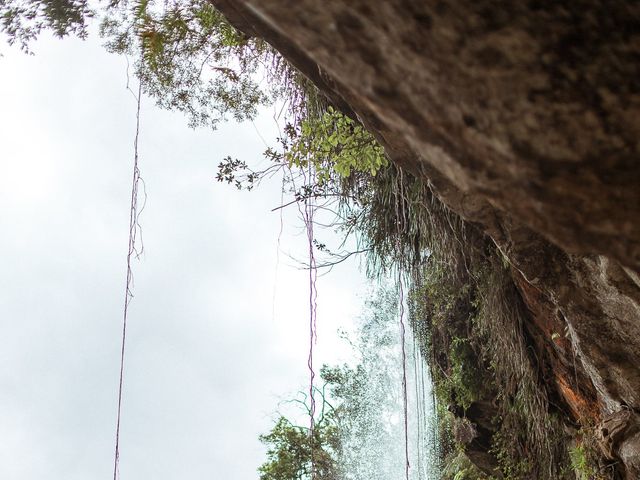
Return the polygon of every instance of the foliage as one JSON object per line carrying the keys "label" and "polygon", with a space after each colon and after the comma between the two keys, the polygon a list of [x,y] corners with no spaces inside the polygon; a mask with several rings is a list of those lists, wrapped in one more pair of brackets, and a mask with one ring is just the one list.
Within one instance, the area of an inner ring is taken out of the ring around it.
{"label": "foliage", "polygon": [[330,106],[321,116],[305,118],[299,125],[287,125],[283,159],[290,167],[294,166],[302,169],[306,169],[313,165],[317,181],[321,184],[331,180],[332,176],[336,174],[342,177],[349,177],[352,171],[365,172],[375,176],[380,169],[386,167],[388,163],[383,150],[371,134],[353,120]]}
{"label": "foliage", "polygon": [[[131,56],[145,92],[153,97],[161,107],[185,112],[192,126],[214,126],[227,116],[238,120],[253,119],[259,106],[284,98],[289,104],[290,121],[277,148],[268,149],[265,155],[272,163],[265,171],[253,172],[245,162],[227,157],[220,165],[218,180],[249,189],[274,172],[283,172],[294,203],[312,198],[326,200],[322,207],[336,209],[335,227],[357,238],[357,251],[368,252],[369,272],[374,277],[395,267],[406,273],[413,284],[411,324],[424,355],[430,359],[444,429],[451,413],[463,417],[475,401],[490,398],[497,409],[492,449],[504,477],[510,480],[530,476],[542,479],[562,478],[561,465],[568,463],[562,449],[563,435],[541,382],[523,326],[528,315],[502,255],[487,238],[447,209],[424,181],[388,162],[380,145],[354,118],[347,117],[323,100],[315,88],[265,43],[236,31],[206,0],[136,0],[132,2],[113,0],[102,12],[101,32],[110,51]],[[261,469],[262,479],[309,478],[311,449],[319,454],[319,478],[333,478],[340,472],[336,462],[349,462],[337,435],[341,428],[368,434],[384,434],[384,422],[377,431],[357,419],[383,413],[385,396],[376,397],[363,389],[375,363],[385,364],[369,350],[358,367],[325,368],[322,373],[340,404],[318,423],[312,439],[309,432],[281,417],[271,432],[261,438],[269,447],[269,460]],[[70,34],[86,37],[88,19],[94,16],[85,0],[6,0],[0,4],[0,29],[12,43],[28,51],[29,43],[47,28],[59,36]],[[572,469],[589,476],[585,450],[579,445],[569,453]],[[452,477],[459,480],[471,475],[462,463]],[[316,249],[326,248],[322,242],[316,241]]]}
{"label": "foliage", "polygon": [[[332,405],[327,414],[320,416],[316,425],[323,431],[331,434],[321,435],[315,450],[322,452],[325,463],[334,465],[330,472],[339,474],[341,480],[385,480],[395,477],[403,468],[403,428],[399,418],[401,380],[398,373],[399,354],[397,328],[397,293],[390,289],[381,289],[369,303],[359,326],[357,339],[350,342],[358,356],[357,365],[323,366],[319,374],[325,386],[318,389],[318,398],[323,404]],[[269,460],[259,471],[273,474],[262,478],[266,480],[308,478],[310,453],[308,446],[308,428],[296,427],[281,417],[270,434],[260,438],[269,443]],[[304,408],[305,414],[309,414],[308,408]]]}
{"label": "foliage", "polygon": [[497,254],[493,254],[476,274],[478,289],[477,301],[478,305],[477,326],[483,340],[483,354],[496,380],[500,395],[499,400],[498,434],[494,441],[494,451],[503,453],[502,457],[505,468],[509,463],[513,465],[512,471],[522,472],[527,464],[538,478],[561,479],[562,465],[566,463],[565,434],[557,416],[553,415],[546,390],[541,381],[524,328],[528,313],[510,274]]}
{"label": "foliage", "polygon": [[512,480],[529,478],[554,479],[566,478],[563,467],[568,462],[564,447],[566,440],[562,427],[552,413],[546,392],[539,378],[524,329],[527,313],[509,271],[496,247],[472,229],[466,229],[465,239],[466,251],[457,251],[458,261],[445,261],[438,250],[424,263],[420,275],[415,276],[412,313],[417,316],[412,324],[422,342],[423,351],[429,356],[438,399],[443,439],[452,441],[445,453],[467,449],[465,442],[456,444],[454,432],[456,423],[450,416],[465,418],[474,401],[481,401],[483,415],[494,415],[490,450],[503,478]]}
{"label": "foliage", "polygon": [[595,476],[596,472],[589,461],[585,447],[582,445],[577,445],[569,450],[569,455],[572,468],[579,476],[579,478],[589,479]]}
{"label": "foliage", "polygon": [[[340,476],[336,459],[340,444],[337,427],[333,416],[326,416],[315,425],[312,439],[308,428],[294,425],[287,419],[281,416],[269,434],[260,436],[260,440],[269,447],[267,454],[268,460],[259,469],[261,480],[305,480],[309,479],[326,480],[337,480]],[[313,466],[311,460],[313,454]]]}
{"label": "foliage", "polygon": [[595,430],[592,426],[584,426],[578,432],[576,436],[575,442],[568,451],[569,459],[569,470],[575,474],[577,480],[609,480],[616,478],[613,466],[610,461],[604,460],[598,446]]}
{"label": "foliage", "polygon": [[454,338],[451,344],[450,351],[451,371],[447,382],[450,394],[454,398],[456,403],[466,410],[470,407],[473,402],[479,400],[479,393],[481,389],[481,377],[476,366],[478,361],[477,355],[473,352],[468,339]]}
{"label": "foliage", "polygon": [[481,472],[468,458],[462,451],[458,450],[450,455],[445,462],[446,466],[442,473],[441,480],[488,480],[488,477]]}
{"label": "foliage", "polygon": [[[251,190],[260,179],[260,174],[250,171],[246,162],[227,156],[218,164],[218,172],[216,175],[216,181],[232,184],[239,190],[244,189]],[[238,171],[247,172],[240,177]]]}
{"label": "foliage", "polygon": [[430,363],[432,365],[436,394],[441,401],[451,405],[454,410],[464,412],[487,391],[487,386],[483,385],[484,364],[479,354],[477,343],[477,334],[474,329],[472,320],[476,314],[476,306],[473,301],[475,290],[465,274],[452,275],[451,266],[434,254],[423,265],[420,276],[414,284],[411,294],[412,302],[412,325],[417,336],[421,339],[423,352],[431,355]]}
{"label": "foliage", "polygon": [[458,216],[449,211],[433,192],[427,182],[393,164],[374,177],[358,176],[347,191],[351,196],[363,199],[358,202],[361,206],[353,223],[353,229],[370,250],[369,271],[375,275],[378,271],[386,271],[393,265],[410,275],[411,282],[433,255],[438,255],[438,261],[449,266],[454,272],[458,267],[457,262],[464,255],[461,251],[466,234],[463,224]]}
{"label": "foliage", "polygon": [[[291,184],[302,184],[306,191],[298,190],[292,192],[298,202],[310,197],[318,198],[332,196],[337,197],[349,195],[343,180],[358,172],[372,177],[390,165],[383,149],[371,134],[355,121],[329,105],[324,111],[298,118],[296,123],[289,123],[285,126],[283,136],[278,139],[278,148],[268,148],[263,155],[272,164],[265,170],[258,172],[252,171],[246,162],[227,156],[218,166],[217,180],[234,184],[237,188],[250,190],[263,178],[271,175],[277,171],[283,172],[286,181]],[[298,182],[299,177],[304,177],[311,182]]]}
{"label": "foliage", "polygon": [[525,454],[525,452],[516,450],[526,440],[522,438],[523,431],[508,432],[503,428],[493,435],[492,442],[492,447],[490,451],[496,456],[504,480],[522,480],[527,478],[531,478],[533,467],[533,459]]}
{"label": "foliage", "polygon": [[88,5],[88,0],[3,0],[0,4],[0,32],[6,35],[10,45],[17,44],[23,51],[30,52],[29,46],[30,42],[37,38],[43,30],[51,30],[58,37],[63,37],[70,34],[85,38],[87,34],[87,20],[94,15]]}
{"label": "foliage", "polygon": [[154,98],[160,107],[186,113],[191,126],[214,126],[229,114],[238,121],[256,116],[258,106],[269,102],[269,92],[260,86],[255,76],[261,65],[273,52],[263,41],[248,38],[234,29],[218,11],[206,0],[194,0],[163,2],[152,0],[137,0],[132,4],[122,0],[107,10],[101,24],[101,35],[107,39],[106,48],[112,52],[129,55],[135,59],[136,74],[142,82],[145,92]]}
{"label": "foliage", "polygon": [[264,41],[256,38],[250,38],[233,28],[219,12],[206,0],[111,0],[96,11],[89,10],[88,0],[6,0],[0,4],[0,31],[5,34],[10,44],[16,43],[24,50],[29,51],[30,44],[44,30],[52,30],[56,36],[75,35],[86,38],[89,20],[94,17],[100,18],[100,33],[106,40],[107,50],[133,58],[134,73],[141,82],[145,93],[153,97],[161,108],[180,111],[186,115],[191,126],[216,126],[218,122],[229,117],[239,121],[254,118],[259,106],[269,104],[279,97],[290,103],[290,111],[301,107],[310,100],[305,90],[310,88],[307,81]]}
{"label": "foliage", "polygon": [[[265,172],[252,172],[245,162],[227,157],[221,163],[218,179],[242,187],[252,187],[277,170],[286,175],[285,182],[296,203],[312,197],[335,200],[328,208],[335,208],[341,217],[336,227],[343,228],[346,236],[363,226],[366,230],[369,213],[376,214],[379,192],[387,210],[397,204],[397,194],[392,199],[388,194],[396,190],[397,169],[376,182],[369,182],[389,167],[382,148],[358,121],[333,108],[310,82],[262,40],[249,37],[233,28],[207,0],[112,0],[94,13],[100,20],[100,30],[109,51],[125,55],[132,59],[134,72],[141,82],[143,91],[154,99],[160,107],[185,113],[191,125],[215,127],[219,121],[229,118],[244,120],[254,118],[259,107],[281,99],[286,103],[289,121],[277,149],[271,148],[265,154],[273,163]],[[26,46],[43,28],[53,28],[60,34],[86,35],[86,22],[92,15],[81,0],[9,0],[4,7],[4,30],[12,41],[21,41]],[[373,251],[378,245],[377,239],[372,242],[371,256],[378,265],[387,262],[387,241],[381,242],[382,251]],[[367,230],[361,237],[363,245],[375,237]],[[51,5],[66,5],[70,8],[50,9]],[[36,22],[37,27],[29,27],[30,20]],[[363,246],[359,251],[369,251],[369,246]]]}

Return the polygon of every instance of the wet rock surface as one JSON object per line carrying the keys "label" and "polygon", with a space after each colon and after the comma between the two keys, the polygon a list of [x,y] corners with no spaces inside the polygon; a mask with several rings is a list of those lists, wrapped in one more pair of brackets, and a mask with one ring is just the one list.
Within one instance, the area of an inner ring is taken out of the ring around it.
{"label": "wet rock surface", "polygon": [[606,453],[611,460],[621,460],[624,466],[626,478],[640,478],[640,416],[629,408],[624,408],[606,416],[598,427],[599,438],[602,450]]}
{"label": "wet rock surface", "polygon": [[486,233],[510,262],[512,275],[532,316],[527,329],[534,342],[547,388],[573,422],[602,422],[602,449],[623,466],[625,478],[639,479],[640,435],[637,428],[640,394],[640,2],[585,0],[573,2],[511,2],[457,0],[376,2],[361,0],[334,2],[267,0],[212,0],[238,29],[267,40],[316,84],[336,107],[359,120],[374,133],[394,161],[428,181],[436,195],[454,212]]}

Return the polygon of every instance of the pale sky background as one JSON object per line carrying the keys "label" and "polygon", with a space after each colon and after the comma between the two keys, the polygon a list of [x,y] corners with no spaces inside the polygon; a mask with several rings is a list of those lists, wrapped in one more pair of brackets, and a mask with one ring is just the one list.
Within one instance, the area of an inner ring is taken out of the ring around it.
{"label": "pale sky background", "polygon": [[[42,39],[34,45],[35,57],[0,44],[0,88],[0,478],[10,480],[82,480],[112,478],[116,404],[136,101],[126,89],[126,59],[105,53],[95,35],[88,41]],[[217,163],[226,155],[258,161],[265,147],[255,128],[269,141],[277,136],[270,109],[254,125],[229,123],[215,131],[187,129],[183,116],[159,110],[145,97],[141,117],[140,165],[149,196],[142,219],[145,254],[134,266],[135,296],[130,310],[121,437],[121,479],[258,479],[256,468],[266,459],[257,435],[269,430],[279,398],[304,386],[307,379],[308,318],[306,272],[293,268],[285,253],[304,252],[305,238],[294,207],[285,215],[279,266],[275,272],[280,215],[269,211],[280,203],[279,180],[251,192],[240,192],[214,181]],[[360,310],[368,288],[355,262],[345,262],[319,281],[318,342],[317,364],[348,359],[348,348],[336,338],[338,326],[349,326]]]}

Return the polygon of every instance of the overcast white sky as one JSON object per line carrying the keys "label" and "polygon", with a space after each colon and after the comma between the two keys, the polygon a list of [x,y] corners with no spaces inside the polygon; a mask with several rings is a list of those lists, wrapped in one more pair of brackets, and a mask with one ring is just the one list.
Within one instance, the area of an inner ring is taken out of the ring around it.
{"label": "overcast white sky", "polygon": [[[126,89],[125,58],[106,54],[95,37],[89,41],[44,39],[35,44],[36,56],[28,56],[3,45],[0,50],[0,146],[0,478],[10,480],[111,478],[112,467],[135,108],[135,101]],[[227,154],[248,160],[259,159],[265,147],[252,125],[225,124],[217,132],[189,130],[182,116],[161,111],[145,98],[141,119],[140,160],[149,198],[141,219],[146,255],[134,264],[135,296],[130,312],[121,439],[121,479],[257,479],[256,469],[265,457],[257,436],[269,429],[279,396],[296,390],[306,382],[307,316],[306,273],[287,266],[291,261],[281,252],[274,299],[279,214],[269,212],[280,200],[277,181],[248,194],[214,182],[217,163]],[[346,263],[319,281],[319,361],[344,361],[348,351],[336,339],[336,330],[358,314],[366,288],[355,262]],[[282,252],[304,251],[294,210],[285,216]],[[275,139],[275,125],[268,111],[255,123],[265,139]]]}

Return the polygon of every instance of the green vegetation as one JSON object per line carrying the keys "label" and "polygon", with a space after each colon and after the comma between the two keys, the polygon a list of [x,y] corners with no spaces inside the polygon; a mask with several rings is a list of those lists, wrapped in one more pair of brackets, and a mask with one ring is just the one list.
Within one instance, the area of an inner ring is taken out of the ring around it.
{"label": "green vegetation", "polygon": [[84,39],[87,34],[87,20],[93,16],[93,12],[89,9],[87,0],[39,0],[26,2],[18,0],[4,0],[0,5],[0,32],[5,34],[10,45],[17,44],[25,51],[29,52],[29,44],[39,36],[43,30],[50,30],[58,37],[63,37],[72,34]]}
{"label": "green vegetation", "polygon": [[[238,32],[205,0],[163,2],[140,0],[133,3],[114,0],[98,15],[89,11],[85,0],[7,0],[0,5],[0,30],[23,49],[46,28],[58,35],[86,35],[88,18],[101,16],[101,32],[110,51],[130,56],[145,93],[153,97],[161,107],[185,112],[191,125],[212,127],[229,116],[237,120],[252,119],[260,106],[285,101],[288,122],[281,139],[264,153],[271,165],[257,172],[245,161],[227,157],[219,165],[218,180],[249,190],[277,171],[284,175],[285,192],[292,196],[292,202],[323,201],[323,208],[336,210],[333,227],[347,237],[355,237],[358,252],[367,252],[367,272],[373,277],[396,270],[410,282],[410,323],[424,357],[429,360],[436,391],[444,461],[443,479],[463,480],[496,477],[510,480],[529,479],[597,478],[595,455],[582,443],[566,451],[567,438],[550,402],[525,327],[529,316],[513,279],[509,264],[488,237],[444,206],[427,182],[389,162],[377,141],[359,122],[340,111],[266,43]],[[377,352],[384,352],[384,344],[368,345],[365,337],[385,323],[389,304],[378,304],[379,317],[363,330],[362,363],[357,367],[324,368],[321,375],[331,393],[322,399],[323,408],[312,438],[308,429],[280,416],[272,431],[260,438],[269,447],[268,460],[260,469],[262,480],[306,479],[313,478],[336,478],[347,466],[371,479],[384,474],[384,466],[363,458],[356,442],[345,444],[346,432],[386,436],[384,423],[364,425],[362,418],[380,418],[385,406],[385,392],[363,392],[364,379],[376,364],[380,375],[392,375]],[[482,472],[469,461],[473,453],[486,454]],[[329,251],[323,243],[316,240],[316,250]]]}
{"label": "green vegetation", "polygon": [[443,470],[441,480],[488,480],[488,477],[481,472],[468,458],[462,451],[457,451],[451,455],[446,463],[446,468]]}
{"label": "green vegetation", "polygon": [[[167,2],[156,0],[114,0],[102,5],[99,11],[91,11],[86,0],[7,0],[0,5],[0,33],[4,34],[10,44],[16,44],[26,51],[30,51],[32,43],[44,30],[51,30],[57,36],[75,35],[83,38],[87,36],[89,22],[94,18],[100,25],[100,33],[108,50],[132,59],[134,72],[142,84],[143,91],[154,99],[159,107],[184,112],[191,126],[215,127],[220,121],[230,117],[238,121],[254,118],[260,106],[269,104],[278,99],[287,99],[292,111],[307,103],[302,85],[307,82],[293,69],[263,40],[248,37],[234,29],[218,11],[206,0],[188,0]],[[261,76],[266,76],[268,81],[261,81]]]}
{"label": "green vegetation", "polygon": [[601,456],[598,452],[597,441],[595,433],[595,429],[591,426],[585,426],[578,431],[573,444],[568,450],[570,462],[566,469],[569,472],[575,474],[576,480],[608,480],[615,478],[613,470],[606,462],[602,462]]}
{"label": "green vegetation", "polygon": [[[353,120],[329,106],[321,116],[305,118],[298,126],[289,125],[286,130],[287,138],[283,143],[284,159],[289,167],[297,167],[305,170],[313,163],[317,183],[322,184],[328,182],[336,174],[342,177],[349,177],[352,171],[368,173],[374,177],[381,168],[388,165],[383,149],[367,131]],[[275,155],[271,155],[272,160],[278,159]]]}
{"label": "green vegetation", "polygon": [[[485,474],[512,480],[532,478],[549,479],[569,478],[562,467],[569,462],[565,447],[566,439],[561,426],[553,415],[523,331],[527,313],[506,265],[497,249],[480,234],[467,225],[464,232],[457,232],[455,238],[464,238],[465,249],[448,248],[449,255],[444,259],[436,249],[424,265],[412,292],[414,321],[425,354],[429,356],[439,404],[438,410],[444,445],[446,472],[460,463],[461,452],[489,452],[493,458],[492,462],[485,459]],[[460,419],[475,427],[460,428]]]}
{"label": "green vegetation", "polygon": [[278,94],[272,83],[261,86],[256,75],[264,62],[269,62],[274,53],[264,42],[247,38],[235,30],[211,4],[203,0],[192,0],[168,3],[151,0],[138,0],[133,3],[122,1],[116,2],[106,9],[101,20],[100,33],[107,41],[106,46],[109,51],[127,55],[133,59],[136,76],[140,79],[145,93],[154,98],[160,107],[185,113],[191,126],[214,126],[229,115],[239,121],[255,117],[258,107],[269,103]]}
{"label": "green vegetation", "polygon": [[[395,477],[403,468],[403,428],[400,422],[393,420],[401,406],[399,395],[401,381],[398,371],[399,354],[397,332],[397,292],[387,289],[380,289],[369,304],[360,324],[357,338],[350,342],[358,356],[357,365],[323,366],[320,373],[322,387],[315,390],[318,409],[315,418],[313,447],[314,467],[311,466],[310,430],[308,426],[297,426],[281,414],[272,430],[259,438],[269,447],[267,462],[260,467],[261,480],[310,480],[312,468],[317,479],[368,480],[385,480]],[[305,392],[295,397],[284,405],[301,407],[298,412],[307,420],[311,414],[310,400]],[[395,458],[393,451],[402,453]]]}
{"label": "green vegetation", "polygon": [[470,407],[473,402],[479,400],[479,394],[482,380],[478,373],[476,366],[477,358],[471,347],[468,339],[453,338],[450,348],[449,354],[451,365],[451,374],[443,384],[448,388],[448,392],[440,394],[445,398],[454,398],[456,403],[466,410]]}
{"label": "green vegetation", "polygon": [[584,446],[580,445],[577,445],[570,449],[569,453],[572,469],[578,474],[579,478],[589,479],[594,477],[597,473],[590,463]]}
{"label": "green vegetation", "polygon": [[[267,461],[259,468],[260,480],[304,480],[308,479],[329,480],[335,480],[339,478],[339,466],[337,460],[340,449],[340,441],[337,422],[336,413],[321,395],[316,395],[321,398],[323,411],[315,423],[312,438],[310,432],[310,427],[295,425],[284,416],[280,416],[272,430],[267,434],[259,436],[261,441],[268,446]],[[324,413],[325,406],[330,410]],[[305,409],[310,407],[305,403]]]}

